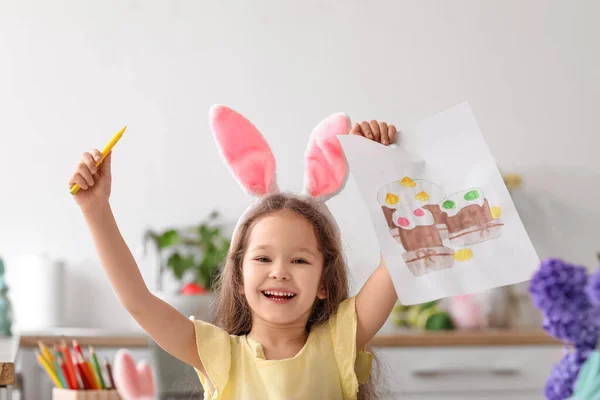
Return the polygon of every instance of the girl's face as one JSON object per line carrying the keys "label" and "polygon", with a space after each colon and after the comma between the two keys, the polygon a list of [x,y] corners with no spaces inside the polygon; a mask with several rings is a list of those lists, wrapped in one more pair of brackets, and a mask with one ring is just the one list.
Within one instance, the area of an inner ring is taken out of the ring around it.
{"label": "girl's face", "polygon": [[249,236],[247,249],[243,262],[243,285],[242,292],[246,298],[253,312],[253,320],[260,319],[268,323],[279,325],[298,323],[306,323],[316,298],[324,299],[326,295],[321,284],[321,278],[323,270],[323,256],[319,250],[317,241],[312,224],[304,218],[290,211],[285,210],[272,213],[261,219],[255,224]]}

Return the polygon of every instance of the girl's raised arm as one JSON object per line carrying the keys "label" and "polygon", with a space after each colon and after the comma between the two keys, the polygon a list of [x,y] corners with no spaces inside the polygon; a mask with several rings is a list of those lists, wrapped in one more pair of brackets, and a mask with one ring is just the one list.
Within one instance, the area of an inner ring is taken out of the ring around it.
{"label": "girl's raised arm", "polygon": [[80,207],[90,231],[102,266],[120,302],[155,342],[166,351],[182,361],[204,371],[196,347],[194,323],[171,306],[152,294],[146,286],[133,256],[120,233],[109,203],[111,180],[111,163],[112,151],[98,167],[97,162],[101,160],[101,154],[97,149],[89,153],[84,153],[69,181],[69,188],[78,183],[81,189],[73,196]]}

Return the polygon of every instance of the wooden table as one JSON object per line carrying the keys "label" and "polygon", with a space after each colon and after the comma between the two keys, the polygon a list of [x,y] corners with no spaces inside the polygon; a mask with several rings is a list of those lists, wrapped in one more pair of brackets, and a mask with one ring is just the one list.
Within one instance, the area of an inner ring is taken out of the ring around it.
{"label": "wooden table", "polygon": [[370,343],[370,347],[415,347],[438,346],[446,347],[453,346],[514,346],[537,345],[560,345],[561,343],[556,339],[550,336],[544,331],[538,328],[517,328],[519,329],[497,330],[477,330],[443,331],[437,332],[433,331],[384,334],[376,335]]}
{"label": "wooden table", "polygon": [[13,385],[15,381],[15,368],[13,362],[0,362],[0,387],[4,387],[9,385]]}
{"label": "wooden table", "polygon": [[18,336],[2,336],[0,339],[0,399],[10,399],[12,395],[11,390],[16,381],[15,370],[15,362],[19,348],[20,342]]}
{"label": "wooden table", "polygon": [[[376,335],[370,343],[370,347],[412,347],[435,346],[490,346],[513,345],[560,345],[559,341],[547,334],[539,328],[517,328],[519,329],[498,330],[446,331],[439,332],[421,331],[410,331]],[[98,336],[62,336],[47,335],[37,336],[21,336],[20,348],[35,348],[39,339],[46,344],[54,344],[65,338],[69,343],[73,338],[83,346],[91,345],[100,348],[146,348],[149,344],[149,336],[142,334],[109,334]]]}
{"label": "wooden table", "polygon": [[29,335],[21,336],[20,345],[21,348],[38,348],[38,339],[47,345],[58,343],[65,338],[69,346],[74,338],[82,346],[91,346],[99,348],[145,348],[149,346],[149,336],[142,334],[108,334],[110,335],[93,336],[75,335],[71,336],[61,335],[43,335],[37,336]]}

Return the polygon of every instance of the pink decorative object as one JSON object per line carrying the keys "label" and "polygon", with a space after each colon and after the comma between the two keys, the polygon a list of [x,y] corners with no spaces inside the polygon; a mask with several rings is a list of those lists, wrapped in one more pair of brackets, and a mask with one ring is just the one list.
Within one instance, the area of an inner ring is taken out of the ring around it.
{"label": "pink decorative object", "polygon": [[486,325],[485,317],[480,307],[477,299],[472,295],[464,295],[460,296],[456,296],[449,299],[449,304],[448,309],[455,326],[460,329],[475,329],[484,328]]}
{"label": "pink decorative object", "polygon": [[225,106],[216,105],[211,108],[209,117],[212,130],[219,149],[226,163],[235,177],[248,193],[255,196],[262,196],[276,189],[276,163],[270,147],[262,135],[254,125],[243,116],[235,111]]}
{"label": "pink decorative object", "polygon": [[331,115],[320,122],[314,129],[311,135],[305,154],[305,169],[304,188],[310,196],[318,198],[329,198],[336,194],[343,188],[347,175],[347,165],[342,148],[337,136],[348,134],[351,128],[350,124],[350,120],[346,114],[342,113],[337,113]]}
{"label": "pink decorative object", "polygon": [[153,400],[155,397],[155,386],[152,371],[149,365],[143,361],[136,364],[130,353],[126,350],[120,349],[115,356],[114,365],[114,374],[115,386],[123,400]]}
{"label": "pink decorative object", "polygon": [[414,210],[414,215],[418,217],[421,217],[425,215],[425,213],[423,209],[419,208],[419,209]]}
{"label": "pink decorative object", "polygon": [[410,225],[410,221],[408,219],[404,217],[401,217],[397,219],[397,224],[402,227],[406,227]]}
{"label": "pink decorative object", "polygon": [[[216,105],[211,108],[209,116],[210,124],[218,147],[225,162],[235,177],[248,194],[258,197],[278,192],[275,158],[265,138],[251,122],[239,113],[224,105]],[[312,131],[305,153],[304,190],[308,196],[323,202],[337,194],[344,186],[347,176],[347,163],[337,135],[347,135],[351,129],[350,120],[345,113],[335,113],[322,120]]]}

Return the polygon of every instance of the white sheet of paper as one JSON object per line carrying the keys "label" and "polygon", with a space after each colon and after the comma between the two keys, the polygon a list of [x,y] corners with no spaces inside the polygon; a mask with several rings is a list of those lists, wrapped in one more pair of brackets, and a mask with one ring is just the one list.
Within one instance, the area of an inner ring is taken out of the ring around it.
{"label": "white sheet of paper", "polygon": [[463,103],[404,129],[399,129],[397,140],[398,146],[385,146],[360,136],[342,135],[339,139],[349,164],[350,173],[367,205],[383,255],[390,271],[400,302],[405,305],[417,304],[446,297],[472,293],[528,280],[539,264],[539,259],[517,212],[511,198],[468,104]]}

